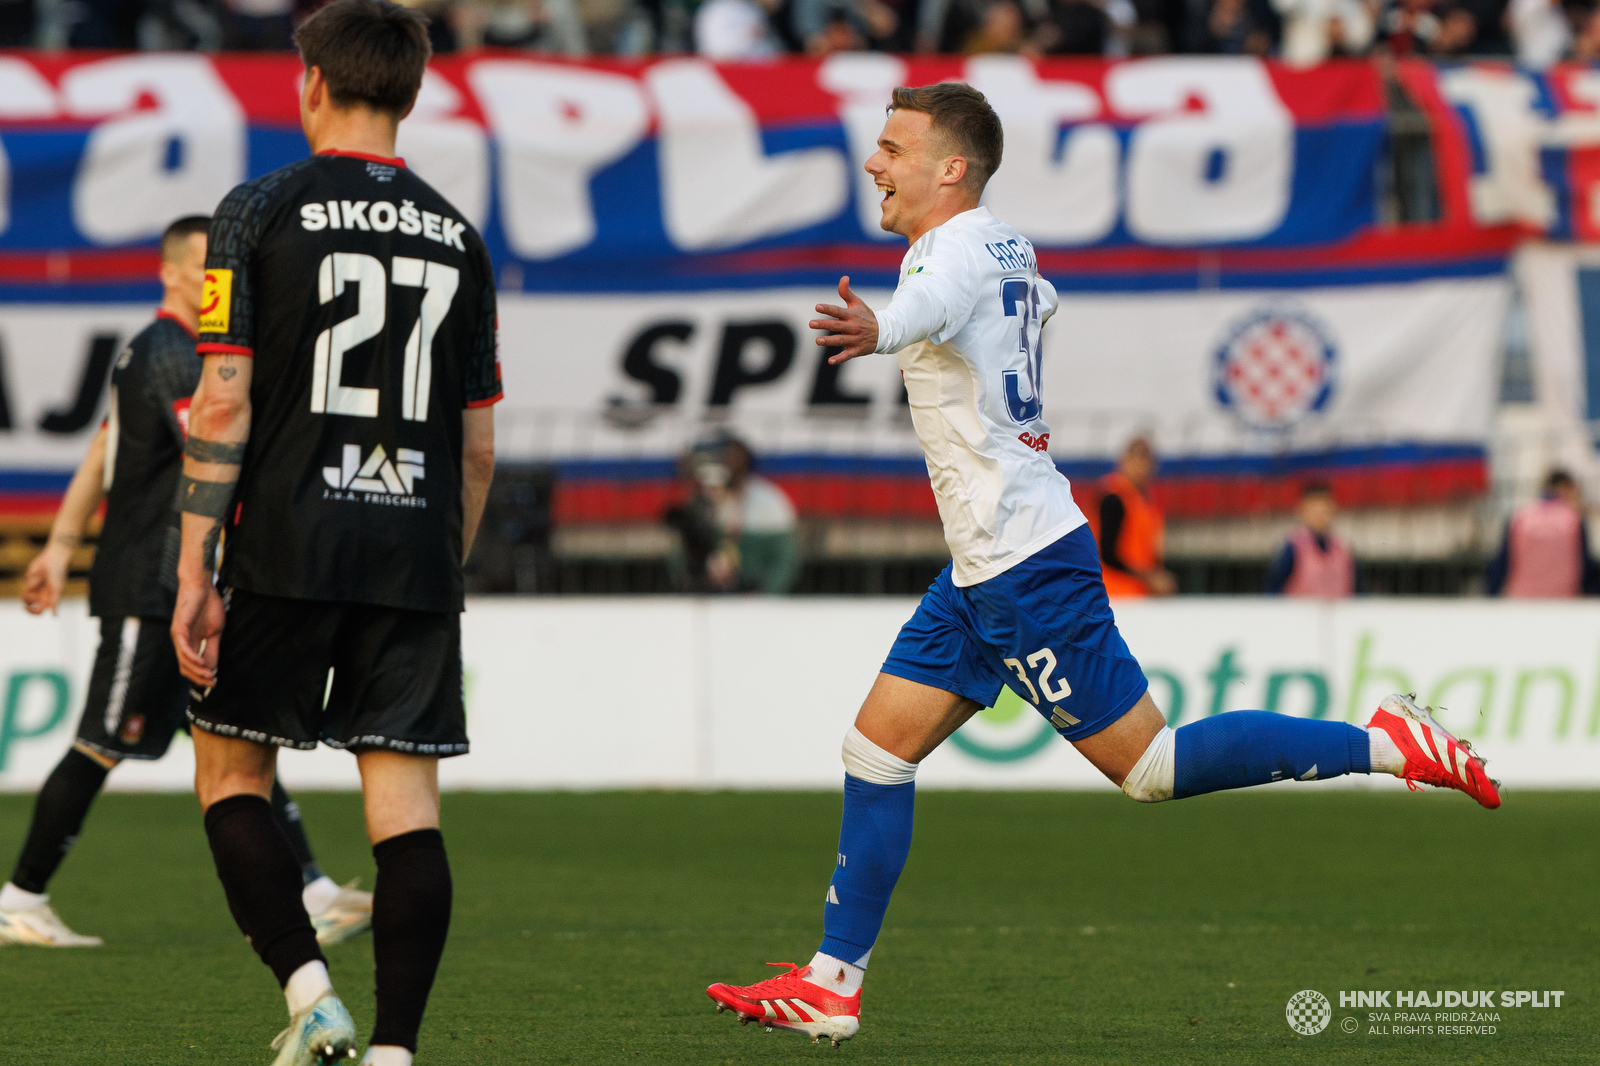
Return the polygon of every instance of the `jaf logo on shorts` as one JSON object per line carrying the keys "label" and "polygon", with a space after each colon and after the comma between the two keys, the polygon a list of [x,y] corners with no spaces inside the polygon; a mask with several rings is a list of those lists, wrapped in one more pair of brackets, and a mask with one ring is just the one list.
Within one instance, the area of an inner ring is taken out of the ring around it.
{"label": "jaf logo on shorts", "polygon": [[1323,1031],[1328,1025],[1331,1019],[1332,1010],[1329,1000],[1320,993],[1313,990],[1302,990],[1289,999],[1286,1010],[1287,1024],[1295,1031],[1303,1035],[1314,1035]]}
{"label": "jaf logo on shorts", "polygon": [[1252,312],[1233,323],[1215,353],[1213,373],[1214,394],[1219,404],[1248,425],[1256,429],[1284,430],[1326,407],[1334,390],[1337,349],[1328,329],[1306,311],[1278,306]]}

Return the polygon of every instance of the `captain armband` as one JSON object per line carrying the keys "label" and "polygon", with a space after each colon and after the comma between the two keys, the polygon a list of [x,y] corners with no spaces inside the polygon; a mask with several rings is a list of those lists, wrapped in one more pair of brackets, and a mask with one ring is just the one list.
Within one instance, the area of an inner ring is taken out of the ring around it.
{"label": "captain armband", "polygon": [[181,510],[186,513],[220,520],[225,517],[234,494],[236,482],[217,482],[196,480],[184,475],[180,481]]}
{"label": "captain armband", "polygon": [[185,448],[185,456],[197,462],[236,465],[242,464],[246,448],[246,442],[219,442],[190,437]]}

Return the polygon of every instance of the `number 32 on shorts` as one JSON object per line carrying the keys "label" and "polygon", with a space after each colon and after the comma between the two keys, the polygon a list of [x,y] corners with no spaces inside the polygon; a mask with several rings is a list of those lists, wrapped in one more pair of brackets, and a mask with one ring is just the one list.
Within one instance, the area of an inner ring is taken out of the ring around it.
{"label": "number 32 on shorts", "polygon": [[1040,691],[1052,703],[1065,699],[1071,694],[1071,686],[1063,676],[1057,683],[1051,677],[1057,667],[1057,661],[1053,651],[1046,646],[1026,656],[1026,666],[1039,669],[1039,684],[1037,690],[1020,660],[1016,658],[1007,658],[1003,661],[1017,676],[1028,691],[1031,700],[1036,706],[1040,704]]}

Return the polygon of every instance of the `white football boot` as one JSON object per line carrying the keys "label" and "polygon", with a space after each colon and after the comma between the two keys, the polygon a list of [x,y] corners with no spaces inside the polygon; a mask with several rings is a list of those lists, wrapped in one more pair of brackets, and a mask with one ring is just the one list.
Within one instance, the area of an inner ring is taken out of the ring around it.
{"label": "white football boot", "polygon": [[279,1053],[271,1066],[332,1066],[352,1060],[357,1056],[357,1039],[352,1018],[338,997],[330,992],[322,997],[309,1009],[294,1017],[289,1028],[280,1033],[270,1046]]}
{"label": "white football boot", "polygon": [[341,888],[329,907],[311,918],[319,944],[326,946],[338,944],[370,930],[372,921],[373,893],[357,890],[358,880],[353,880]]}
{"label": "white football boot", "polygon": [[104,945],[101,938],[78,934],[65,925],[47,902],[29,909],[10,911],[0,910],[0,944],[14,944],[47,947],[91,947]]}

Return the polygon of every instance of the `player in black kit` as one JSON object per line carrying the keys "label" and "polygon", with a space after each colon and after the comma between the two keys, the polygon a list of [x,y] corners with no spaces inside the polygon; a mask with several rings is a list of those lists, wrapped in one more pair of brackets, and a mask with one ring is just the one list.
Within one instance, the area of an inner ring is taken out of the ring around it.
{"label": "player in black kit", "polygon": [[[233,914],[286,993],[292,1022],[278,1040],[278,1066],[306,1066],[354,1055],[354,1024],[332,988],[297,889],[297,865],[267,803],[278,747],[313,749],[319,742],[354,752],[362,777],[368,829],[378,869],[373,918],[377,1017],[364,1063],[409,1064],[447,933],[453,888],[439,823],[437,760],[467,752],[460,655],[463,557],[473,538],[493,470],[493,405],[500,397],[492,268],[483,241],[453,206],[393,157],[396,128],[414,102],[430,51],[423,17],[385,0],[334,0],[301,26],[296,38],[306,70],[300,113],[313,156],[236,188],[219,206],[212,228],[200,346],[206,364],[193,403],[183,482],[183,533],[173,638],[184,674],[198,685],[188,713],[196,731],[197,787],[216,866]],[[227,530],[218,590],[210,578],[211,547]]]}
{"label": "player in black kit", "polygon": [[[89,809],[111,771],[122,759],[153,760],[163,757],[177,729],[185,727],[188,691],[169,640],[179,542],[177,496],[190,398],[200,377],[202,360],[195,350],[210,218],[192,215],[168,225],[161,240],[162,303],[154,320],[120,352],[112,372],[109,413],[65,494],[46,544],[24,574],[23,602],[34,615],[56,608],[85,525],[104,498],[106,511],[90,577],[90,613],[100,619],[101,634],[76,741],[42,786],[12,878],[0,888],[0,943],[56,947],[98,946],[102,940],[72,932],[50,906],[46,887],[75,841]],[[319,870],[290,798],[275,783],[272,798],[277,819],[294,846],[305,884],[302,896],[324,944],[346,939],[370,926],[371,895],[340,887]]]}

